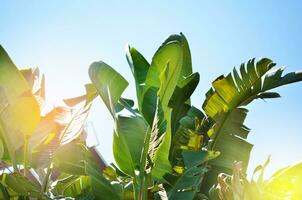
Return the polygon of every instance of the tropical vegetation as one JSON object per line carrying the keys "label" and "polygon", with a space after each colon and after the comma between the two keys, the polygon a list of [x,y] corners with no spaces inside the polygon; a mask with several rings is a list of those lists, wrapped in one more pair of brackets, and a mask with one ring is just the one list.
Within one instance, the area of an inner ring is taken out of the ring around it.
{"label": "tropical vegetation", "polygon": [[[275,88],[302,80],[302,73],[294,72],[284,73],[284,68],[278,68],[274,62],[267,58],[251,59],[225,76],[219,76],[212,84],[201,107],[193,106],[190,99],[199,82],[199,73],[193,72],[189,45],[182,33],[167,38],[155,53],[150,63],[134,47],[128,46],[126,50],[126,57],[135,82],[136,99],[124,98],[123,93],[129,83],[121,74],[104,62],[100,61],[92,63],[89,68],[89,75],[91,82],[85,85],[86,94],[76,97],[64,99],[65,105],[55,107],[45,114],[45,77],[36,69],[18,69],[0,45],[0,166],[1,170],[0,181],[0,199],[10,200],[19,199],[79,199],[83,200],[116,199],[178,199],[243,200],[266,199],[270,200],[285,199],[302,199],[302,163],[297,164],[280,169],[270,179],[264,180],[264,171],[269,162],[256,168],[252,178],[248,181],[246,173],[252,146],[247,140],[250,129],[243,124],[248,113],[247,105],[258,99],[280,98]],[[89,147],[86,143],[87,135],[85,124],[93,102],[100,99],[103,101],[114,121],[113,136],[113,152],[115,163],[107,165],[98,154],[95,147]]]}

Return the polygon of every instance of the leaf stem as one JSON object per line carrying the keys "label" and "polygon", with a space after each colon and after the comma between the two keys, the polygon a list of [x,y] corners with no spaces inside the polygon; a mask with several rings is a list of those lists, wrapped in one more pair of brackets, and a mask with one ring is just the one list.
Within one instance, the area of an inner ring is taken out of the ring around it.
{"label": "leaf stem", "polygon": [[23,157],[23,168],[24,166],[23,170],[23,174],[25,178],[27,174],[27,164],[28,160],[27,162],[28,147],[28,139],[27,135],[24,134],[24,149],[23,154],[24,152]]}
{"label": "leaf stem", "polygon": [[42,189],[43,192],[47,192],[48,183],[49,181],[52,169],[52,160],[51,160],[48,165],[46,174],[43,182]]}

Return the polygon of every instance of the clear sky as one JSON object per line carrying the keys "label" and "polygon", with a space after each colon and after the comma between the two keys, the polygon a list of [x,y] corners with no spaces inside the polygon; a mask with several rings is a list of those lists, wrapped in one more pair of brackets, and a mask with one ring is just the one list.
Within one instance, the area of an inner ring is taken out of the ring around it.
{"label": "clear sky", "polygon": [[[84,92],[84,84],[89,82],[87,70],[91,62],[98,60],[103,60],[112,66],[131,82],[124,96],[134,97],[134,87],[131,73],[125,58],[124,47],[127,42],[137,48],[150,61],[153,54],[166,37],[173,33],[183,32],[187,37],[191,48],[194,71],[198,71],[201,76],[201,80],[193,99],[194,105],[200,108],[204,99],[204,94],[209,88],[212,81],[219,75],[228,73],[232,68],[253,57],[268,57],[274,60],[280,66],[286,66],[288,71],[294,71],[302,69],[301,61],[302,55],[302,4],[297,1],[236,1],[182,1],[178,0],[170,1],[156,1],[145,3],[141,1],[82,1],[78,0],[26,1],[0,0],[0,42],[11,56],[17,66],[21,68],[38,66],[46,76],[47,99],[50,105],[54,105],[59,99],[78,95]],[[278,90],[283,95],[281,99],[264,102],[256,101],[249,107],[250,111],[246,125],[252,129],[248,140],[255,145],[251,156],[250,173],[255,166],[264,162],[270,153],[272,157],[272,161],[268,169],[269,173],[281,167],[294,162],[302,161],[302,136],[301,132],[302,94],[302,82],[294,85],[284,87]],[[98,148],[108,162],[113,161],[112,150],[112,132],[113,124],[109,113],[99,99],[93,107],[90,120],[94,125],[100,143]]]}

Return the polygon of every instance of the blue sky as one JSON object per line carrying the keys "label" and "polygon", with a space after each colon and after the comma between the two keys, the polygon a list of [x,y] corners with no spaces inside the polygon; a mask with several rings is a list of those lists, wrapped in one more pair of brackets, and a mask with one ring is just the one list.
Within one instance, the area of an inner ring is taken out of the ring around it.
{"label": "blue sky", "polygon": [[[134,97],[134,87],[132,77],[125,58],[124,47],[127,42],[137,48],[150,61],[157,48],[170,34],[182,32],[186,35],[191,48],[194,71],[198,71],[201,76],[201,80],[193,99],[194,106],[201,107],[204,98],[204,94],[209,88],[212,81],[219,75],[228,73],[233,67],[254,57],[269,57],[289,71],[294,71],[302,69],[300,61],[302,57],[302,25],[301,16],[302,4],[297,1],[254,1],[239,1],[235,2],[227,1],[156,1],[146,3],[131,1],[121,3],[117,1],[68,0],[36,1],[26,1],[0,0],[0,43],[8,52],[19,68],[32,67],[39,67],[46,76],[47,96],[50,105],[56,104],[59,99],[78,95],[84,92],[84,84],[89,82],[88,73],[88,67],[93,61],[102,60],[111,65],[130,81],[130,86],[125,93],[128,97]],[[250,173],[255,166],[264,162],[270,153],[273,159],[268,169],[269,174],[280,167],[302,160],[301,151],[301,122],[302,82],[294,85],[283,87],[278,90],[282,96],[281,100],[257,101],[249,106],[250,112],[245,124],[252,129],[248,140],[255,145],[251,156]],[[110,115],[99,99],[94,105],[90,120],[94,125],[100,143],[98,147],[108,162],[113,161],[111,150],[113,124]]]}

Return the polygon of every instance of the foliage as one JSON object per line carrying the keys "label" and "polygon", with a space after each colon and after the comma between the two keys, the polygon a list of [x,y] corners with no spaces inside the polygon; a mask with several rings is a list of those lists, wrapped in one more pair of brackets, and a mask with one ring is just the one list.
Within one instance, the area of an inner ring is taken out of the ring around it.
{"label": "foliage", "polygon": [[[106,63],[101,61],[92,63],[89,68],[89,75],[91,82],[85,85],[86,94],[64,100],[64,105],[56,107],[44,115],[45,89],[45,77],[36,69],[18,70],[2,47],[0,47],[0,149],[1,160],[0,195],[1,199],[92,199],[223,199],[301,199],[301,163],[280,170],[269,179],[263,181],[263,171],[267,164],[256,167],[255,174],[259,173],[258,180],[248,181],[245,174],[252,146],[246,139],[250,131],[244,124],[248,111],[245,107],[256,99],[279,98],[279,94],[271,90],[275,88],[302,80],[302,74],[293,72],[283,75],[284,68],[273,68],[276,64],[268,58],[252,59],[240,66],[239,72],[234,68],[232,73],[217,78],[212,84],[201,109],[192,105],[190,99],[199,82],[199,73],[193,73],[190,49],[187,40],[183,34],[169,36],[155,53],[150,63],[134,48],[130,46],[126,49],[126,57],[135,81],[136,101],[122,96],[129,83],[125,78]],[[99,95],[114,120],[113,141],[113,153],[116,163],[105,166],[100,156],[95,153],[95,147],[86,146],[86,134],[84,126],[93,102]]]}
{"label": "foliage", "polygon": [[[224,174],[220,174],[217,179],[217,183],[211,188],[210,192],[210,196],[212,199],[241,200],[257,200],[263,199],[267,200],[284,199],[301,199],[301,181],[302,175],[301,171],[302,163],[297,164],[283,168],[274,173],[269,179],[263,180],[264,171],[269,162],[269,158],[264,165],[259,166],[255,169],[254,174],[251,181],[248,181],[243,173],[243,169],[242,162],[236,162],[233,167],[233,175]],[[259,174],[257,180],[254,177],[257,172]]]}

